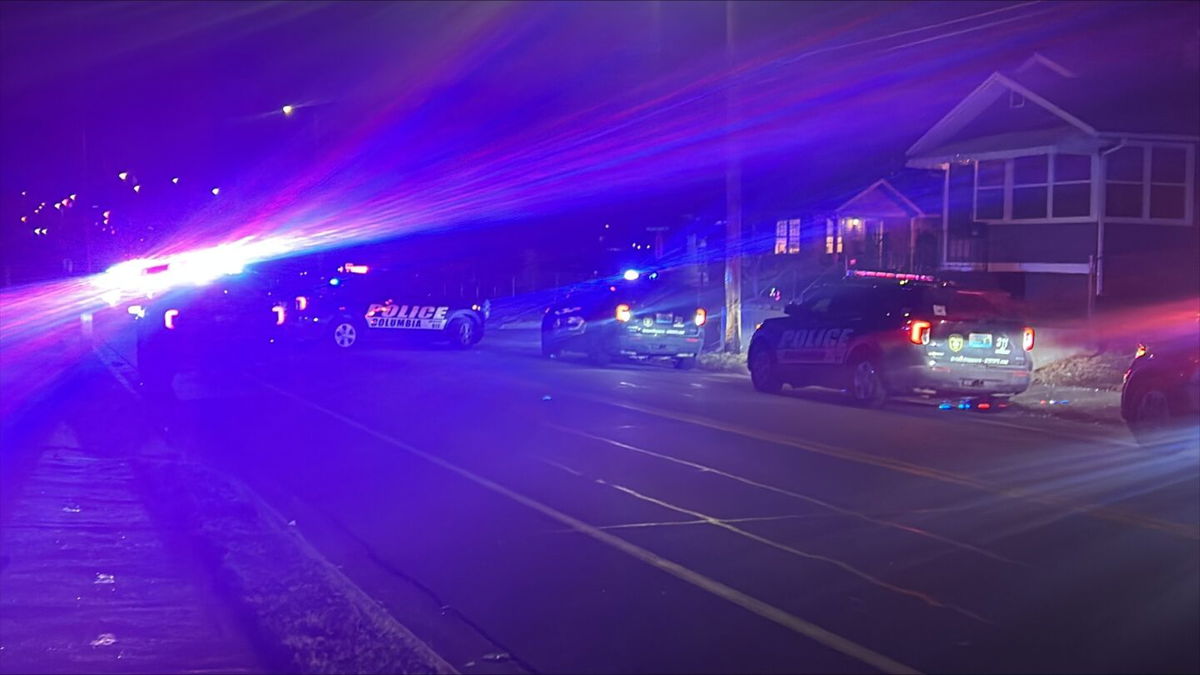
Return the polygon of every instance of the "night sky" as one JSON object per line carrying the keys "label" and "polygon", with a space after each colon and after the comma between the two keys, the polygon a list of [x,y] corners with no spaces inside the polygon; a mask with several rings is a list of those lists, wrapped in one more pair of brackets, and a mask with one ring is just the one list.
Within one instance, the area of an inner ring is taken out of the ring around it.
{"label": "night sky", "polygon": [[[417,225],[390,221],[398,206],[369,209],[406,190],[420,197],[443,189],[463,203],[443,197],[422,221],[442,228],[483,221],[500,224],[647,217],[723,211],[724,130],[737,129],[746,165],[746,217],[768,217],[843,193],[902,166],[904,149],[993,70],[1013,67],[1036,50],[1079,70],[1178,59],[1178,47],[1196,44],[1198,3],[735,3],[733,56],[727,52],[725,3],[366,3],[6,2],[1,4],[3,237],[8,244],[29,234],[14,219],[28,205],[15,197],[23,190],[50,202],[72,191],[128,201],[116,172],[131,169],[150,192],[160,193],[175,175],[192,188],[189,204],[218,184],[261,227],[263,209],[309,208],[303,201],[317,198],[327,212],[343,199],[367,225],[349,234],[376,238]],[[740,106],[732,118],[726,114],[725,87],[736,83]],[[284,103],[298,106],[291,118],[279,112]]]}

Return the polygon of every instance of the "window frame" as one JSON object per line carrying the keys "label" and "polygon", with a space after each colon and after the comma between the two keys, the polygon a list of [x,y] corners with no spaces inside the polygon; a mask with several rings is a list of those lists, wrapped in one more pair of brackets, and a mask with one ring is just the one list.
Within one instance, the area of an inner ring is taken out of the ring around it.
{"label": "window frame", "polygon": [[[1103,157],[1103,177],[1104,197],[1099,206],[1104,209],[1105,221],[1116,223],[1139,223],[1173,225],[1191,225],[1194,219],[1195,207],[1195,145],[1191,143],[1182,143],[1143,141],[1122,141],[1123,147],[1140,148],[1142,152],[1142,176],[1140,181],[1114,180],[1108,177],[1108,156]],[[1108,184],[1140,185],[1142,189],[1141,216],[1125,216],[1109,215],[1107,211]],[[1173,183],[1153,180],[1152,165],[1154,148],[1184,150],[1184,171],[1182,183]],[[1177,218],[1152,217],[1151,195],[1153,186],[1182,187],[1184,200],[1182,217]]]}
{"label": "window frame", "polygon": [[[972,219],[976,222],[992,224],[1031,224],[1095,222],[1103,205],[1098,205],[1096,197],[1098,188],[1099,157],[1096,153],[1060,152],[1056,149],[1044,149],[1040,148],[1022,152],[1006,153],[1005,157],[983,157],[973,160],[974,170],[974,182],[972,186]],[[1054,189],[1057,185],[1088,184],[1090,189],[1087,213],[1082,215],[1054,216]],[[1013,197],[1015,188],[1031,188],[1044,187],[1046,191],[1046,215],[1042,217],[1013,218]],[[1046,183],[1014,183],[1014,161],[1021,157],[1045,157],[1047,164]],[[1090,157],[1089,177],[1085,180],[1056,180],[1056,159],[1059,154]],[[980,218],[978,212],[980,189],[985,190],[1001,190],[1003,197],[1002,215],[998,218]],[[979,186],[979,164],[984,161],[1004,162],[1004,180],[1001,186]]]}
{"label": "window frame", "polygon": [[772,254],[778,255],[795,254],[801,253],[801,218],[785,218],[776,220],[775,229],[775,242]]}

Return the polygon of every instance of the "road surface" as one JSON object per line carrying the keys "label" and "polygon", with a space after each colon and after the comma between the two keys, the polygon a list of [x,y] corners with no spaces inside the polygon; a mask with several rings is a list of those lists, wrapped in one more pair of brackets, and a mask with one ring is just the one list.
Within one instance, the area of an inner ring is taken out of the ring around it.
{"label": "road surface", "polygon": [[[533,332],[495,331],[477,349],[375,348],[342,353],[291,355],[262,368],[182,376],[175,383],[181,401],[169,424],[171,437],[251,484],[366,590],[405,620],[409,602],[389,586],[416,584],[473,626],[516,664],[541,672],[1127,672],[1200,670],[1200,461],[1194,445],[1169,454],[1136,449],[1124,429],[893,403],[881,410],[862,410],[824,393],[759,394],[744,377],[634,364],[595,368],[578,359],[542,360]],[[475,666],[450,654],[465,673]]]}

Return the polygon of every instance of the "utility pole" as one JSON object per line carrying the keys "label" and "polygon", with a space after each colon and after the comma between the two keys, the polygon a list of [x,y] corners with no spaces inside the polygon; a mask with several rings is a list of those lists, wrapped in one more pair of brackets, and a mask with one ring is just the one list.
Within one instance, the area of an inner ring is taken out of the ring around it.
{"label": "utility pole", "polygon": [[742,215],[741,210],[742,172],[740,150],[732,131],[739,115],[735,78],[732,74],[735,62],[735,3],[730,0],[725,1],[726,56],[727,68],[730,74],[726,88],[727,161],[726,168],[725,266],[724,275],[725,307],[725,329],[724,344],[726,353],[741,353],[741,273]]}

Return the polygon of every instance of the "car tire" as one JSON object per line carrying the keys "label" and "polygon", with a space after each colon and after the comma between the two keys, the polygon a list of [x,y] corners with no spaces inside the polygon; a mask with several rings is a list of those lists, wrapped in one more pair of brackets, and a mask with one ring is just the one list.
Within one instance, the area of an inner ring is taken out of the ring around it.
{"label": "car tire", "polygon": [[479,332],[479,327],[474,320],[460,316],[450,321],[445,330],[449,337],[450,344],[453,348],[460,349],[466,349],[471,347],[479,341],[477,335]]}
{"label": "car tire", "polygon": [[1159,388],[1152,385],[1148,385],[1138,390],[1133,399],[1129,424],[1131,432],[1140,445],[1147,447],[1153,445],[1162,432],[1171,426],[1171,413],[1170,400],[1166,392]]}
{"label": "car tire", "polygon": [[880,368],[876,360],[865,354],[861,354],[851,359],[849,373],[850,378],[849,387],[850,394],[856,404],[868,408],[878,408],[883,406],[887,398],[887,392]]}
{"label": "car tire", "polygon": [[779,376],[774,358],[770,351],[765,348],[751,350],[747,365],[750,372],[752,384],[757,391],[774,394],[779,394],[783,387],[783,381]]}
{"label": "car tire", "polygon": [[600,367],[608,366],[612,360],[612,356],[610,352],[606,347],[603,336],[595,335],[588,341],[588,360],[593,366]]}
{"label": "car tire", "polygon": [[697,364],[697,357],[685,357],[674,359],[673,364],[676,369],[681,370],[691,370],[695,368]]}
{"label": "car tire", "polygon": [[360,343],[362,337],[361,332],[354,322],[347,317],[343,317],[333,322],[333,326],[330,332],[330,340],[334,349],[340,351],[344,351],[354,347]]}
{"label": "car tire", "polygon": [[560,344],[556,343],[553,339],[550,334],[544,332],[541,337],[541,353],[543,357],[552,359],[559,358],[562,352],[562,348]]}

